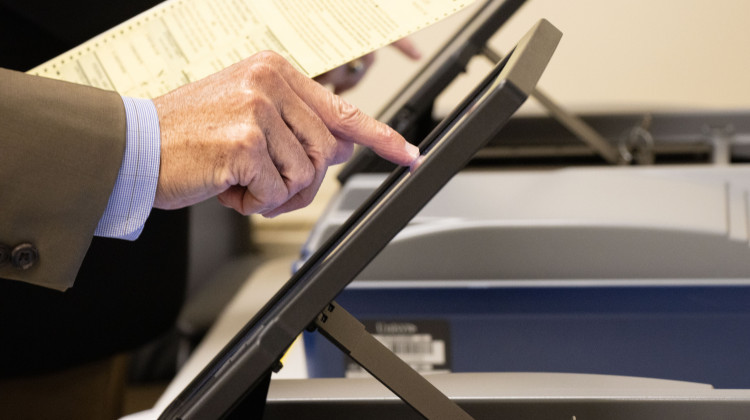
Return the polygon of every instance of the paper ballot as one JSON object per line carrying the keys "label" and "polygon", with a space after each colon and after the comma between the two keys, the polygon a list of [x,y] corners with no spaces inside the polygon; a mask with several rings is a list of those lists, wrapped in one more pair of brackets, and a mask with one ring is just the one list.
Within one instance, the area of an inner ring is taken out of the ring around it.
{"label": "paper ballot", "polygon": [[444,18],[471,4],[472,0],[168,0],[71,50],[33,69],[29,73],[117,91],[126,96],[152,98],[187,83],[207,76],[262,50],[272,50],[282,55],[304,74],[313,77],[397,40]]}

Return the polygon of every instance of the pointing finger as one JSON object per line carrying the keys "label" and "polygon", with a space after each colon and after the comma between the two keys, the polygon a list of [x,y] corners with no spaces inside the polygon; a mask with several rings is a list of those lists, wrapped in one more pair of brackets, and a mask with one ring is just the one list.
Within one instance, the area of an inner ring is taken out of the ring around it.
{"label": "pointing finger", "polygon": [[396,164],[408,166],[418,158],[419,154],[418,148],[410,144],[397,132],[385,124],[370,117],[360,110],[329,91],[321,85],[298,72],[286,60],[280,59],[279,65],[291,87],[311,108],[321,119],[329,130],[336,138],[365,146],[369,148],[382,157]]}

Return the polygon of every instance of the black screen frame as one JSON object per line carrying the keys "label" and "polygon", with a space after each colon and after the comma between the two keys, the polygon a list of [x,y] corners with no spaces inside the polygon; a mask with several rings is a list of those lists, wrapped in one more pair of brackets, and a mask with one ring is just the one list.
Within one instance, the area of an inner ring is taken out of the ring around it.
{"label": "black screen frame", "polygon": [[465,166],[477,151],[496,134],[528,97],[545,68],[562,34],[545,19],[533,27],[506,58],[493,69],[488,75],[419,146],[425,160],[413,171],[406,167],[397,168],[368,199],[291,278],[196,377],[161,415],[161,419],[193,419],[220,418],[226,415],[269,374],[285,351],[294,340],[341,291],[457,172]]}
{"label": "black screen frame", "polygon": [[[465,71],[470,60],[475,56],[482,53],[488,40],[524,5],[526,0],[486,0],[465,23],[430,59],[404,86],[383,109],[376,118],[391,126],[411,142],[417,142],[439,123],[434,121],[432,113],[436,99],[457,76]],[[393,170],[395,165],[378,156],[369,149],[360,148],[338,173],[337,178],[341,184],[345,183],[350,177],[359,173],[370,173],[374,172],[387,173]]]}

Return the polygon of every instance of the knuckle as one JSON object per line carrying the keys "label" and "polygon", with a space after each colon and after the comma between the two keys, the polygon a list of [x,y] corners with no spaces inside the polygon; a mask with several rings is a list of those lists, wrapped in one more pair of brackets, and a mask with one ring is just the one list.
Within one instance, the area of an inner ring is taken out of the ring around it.
{"label": "knuckle", "polygon": [[214,188],[218,189],[222,191],[230,188],[236,184],[236,179],[234,175],[230,171],[225,168],[221,168],[223,169],[214,172],[212,179],[213,184]]}
{"label": "knuckle", "polygon": [[389,136],[388,126],[378,122],[370,117],[358,108],[338,96],[332,95],[330,107],[332,113],[332,117],[329,121],[328,126],[333,134],[344,140],[356,141],[359,134],[366,132],[371,137],[382,137],[384,138]]}
{"label": "knuckle", "polygon": [[266,129],[258,125],[252,124],[247,124],[244,128],[243,139],[244,149],[253,152],[264,152],[266,149],[266,140],[268,133]]}
{"label": "knuckle", "polygon": [[316,170],[312,162],[307,161],[309,162],[301,168],[302,173],[301,176],[303,180],[303,188],[308,186],[313,183],[316,177]]}
{"label": "knuckle", "polygon": [[246,65],[245,69],[248,74],[247,75],[248,80],[255,81],[275,81],[282,77],[281,72],[288,63],[281,55],[272,51],[262,51],[253,55],[250,59],[246,61]]}
{"label": "knuckle", "polygon": [[304,190],[299,193],[298,198],[299,196],[298,204],[298,208],[303,208],[311,204],[315,196],[314,191],[310,190]]}
{"label": "knuckle", "polygon": [[258,114],[262,117],[268,112],[271,112],[275,107],[274,103],[269,96],[255,89],[246,90],[244,105],[251,112]]}
{"label": "knuckle", "polygon": [[303,190],[309,186],[315,180],[315,170],[313,165],[309,162],[307,164],[299,165],[294,168],[294,172],[287,177],[287,187],[291,194],[293,194]]}
{"label": "knuckle", "polygon": [[318,153],[319,153],[320,157],[327,166],[335,162],[338,147],[337,140],[331,135],[323,137],[320,141],[320,145]]}
{"label": "knuckle", "polygon": [[337,95],[332,95],[332,106],[338,127],[345,130],[355,128],[363,120],[363,113],[356,107]]}
{"label": "knuckle", "polygon": [[322,122],[319,127],[315,132],[317,135],[313,136],[308,133],[295,133],[295,135],[307,154],[309,161],[312,165],[323,165],[327,166],[333,164],[336,158],[338,147],[338,142],[329,129]]}
{"label": "knuckle", "polygon": [[266,174],[257,174],[259,181],[251,191],[251,193],[256,203],[255,208],[252,210],[257,213],[260,213],[268,211],[278,207],[284,203],[288,198],[288,194],[286,189],[283,184],[277,182]]}
{"label": "knuckle", "polygon": [[238,128],[233,132],[227,134],[219,155],[215,157],[215,166],[221,169],[215,171],[214,182],[215,186],[224,189],[237,185],[246,185],[258,175],[256,166],[246,164],[248,162],[257,160],[267,153],[265,135],[261,129],[249,124]]}
{"label": "knuckle", "polygon": [[228,158],[240,156],[247,156],[254,157],[266,153],[266,141],[265,143],[266,134],[262,128],[251,124],[244,124],[239,128],[237,133],[229,138],[229,145],[227,149]]}
{"label": "knuckle", "polygon": [[257,62],[253,62],[248,68],[249,76],[250,80],[265,80],[274,76],[275,74],[275,70],[273,66],[269,63],[265,61],[261,61]]}
{"label": "knuckle", "polygon": [[258,52],[253,55],[254,61],[259,61],[265,63],[277,63],[283,61],[287,61],[279,54],[271,50],[264,50],[259,52]]}
{"label": "knuckle", "polygon": [[253,84],[244,89],[240,98],[235,108],[238,115],[246,115],[255,123],[261,123],[268,119],[270,115],[276,112],[276,104],[273,98],[269,95],[267,90],[257,84]]}
{"label": "knuckle", "polygon": [[266,209],[273,209],[279,207],[286,202],[289,198],[288,191],[285,186],[276,186],[273,190],[267,201]]}

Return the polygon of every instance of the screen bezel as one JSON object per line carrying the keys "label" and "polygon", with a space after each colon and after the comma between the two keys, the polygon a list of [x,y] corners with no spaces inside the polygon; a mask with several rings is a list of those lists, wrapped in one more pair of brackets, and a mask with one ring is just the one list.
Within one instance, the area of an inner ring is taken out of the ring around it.
{"label": "screen bezel", "polygon": [[[431,113],[436,99],[457,76],[465,71],[470,60],[482,51],[488,41],[516,12],[524,4],[526,0],[486,0],[477,9],[473,16],[446,42],[404,86],[383,109],[377,117],[380,121],[385,122],[401,133],[408,141],[417,142],[439,122],[433,120]],[[337,178],[342,184],[350,177],[358,173],[369,172],[390,173],[395,165],[381,158],[369,149],[363,148],[353,155],[338,173]]]}
{"label": "screen bezel", "polygon": [[229,412],[237,403],[266,377],[292,342],[338,294],[448,181],[455,173],[459,171],[486,142],[493,138],[504,124],[523,103],[541,75],[560,38],[559,31],[543,19],[522,39],[512,53],[494,67],[484,80],[418,145],[425,159],[413,171],[405,167],[396,168],[383,183],[290,279],[219,353],[164,411],[160,418],[219,418]]}

